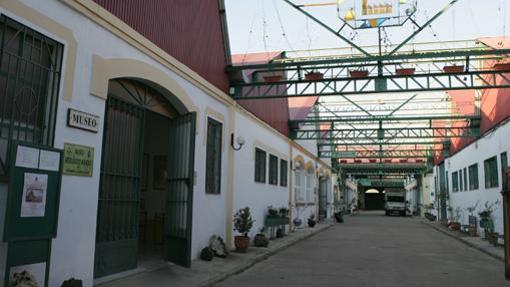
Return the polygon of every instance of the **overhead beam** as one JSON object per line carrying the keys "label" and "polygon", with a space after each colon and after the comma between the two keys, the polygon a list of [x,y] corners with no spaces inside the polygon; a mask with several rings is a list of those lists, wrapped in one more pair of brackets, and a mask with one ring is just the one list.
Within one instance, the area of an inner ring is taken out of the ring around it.
{"label": "overhead beam", "polygon": [[[347,77],[324,79],[315,81],[299,80],[287,80],[275,83],[263,82],[236,84],[232,84],[231,95],[234,99],[262,99],[283,98],[346,95],[361,94],[388,93],[416,92],[437,91],[462,90],[481,89],[504,88],[510,88],[510,70],[501,71],[499,70],[481,70],[477,71],[467,71],[456,73],[441,73],[419,74],[404,76],[389,75],[385,76],[358,78]],[[384,88],[381,88],[381,83],[384,83]]]}
{"label": "overhead beam", "polygon": [[382,142],[384,141],[373,143],[375,142],[366,142],[358,141],[342,142],[340,139],[335,142],[325,143],[318,143],[319,150],[322,147],[328,147],[349,146],[357,146],[361,145],[370,146],[381,146],[379,145],[388,146],[399,146],[404,145],[411,146],[419,146],[424,147],[422,146],[437,145],[447,145],[451,142],[447,141],[404,141],[400,139],[396,141],[388,141]]}
{"label": "overhead beam", "polygon": [[382,56],[376,55],[368,57],[362,56],[337,57],[331,56],[327,59],[313,60],[296,60],[294,61],[290,58],[265,64],[246,64],[234,66],[227,66],[226,70],[232,72],[245,70],[272,71],[282,70],[283,71],[295,71],[304,69],[333,68],[340,68],[346,65],[350,65],[358,67],[362,65],[367,66],[374,65],[375,67],[379,63],[386,65],[394,65],[402,61],[421,60],[426,60],[432,62],[443,61],[448,62],[469,57],[471,62],[487,56],[496,56],[507,57],[510,53],[510,49],[495,49],[484,47],[478,48],[440,51],[408,52],[390,55],[383,54]]}
{"label": "overhead beam", "polygon": [[372,150],[348,151],[319,151],[319,157],[323,158],[340,159],[389,159],[396,158],[394,159],[409,158],[429,158],[434,156],[438,152],[442,152],[443,149],[419,149],[415,150],[384,150],[380,151]]}
{"label": "overhead beam", "polygon": [[394,139],[424,139],[447,138],[471,138],[478,137],[480,133],[479,128],[461,127],[455,127],[443,128],[439,127],[437,128],[386,128],[378,129],[374,128],[370,129],[340,129],[324,131],[325,130],[303,130],[291,131],[291,138],[294,140],[333,140],[340,139],[344,141],[350,139],[354,140],[377,139],[375,140]]}
{"label": "overhead beam", "polygon": [[418,122],[451,121],[459,121],[463,120],[472,121],[478,121],[482,118],[477,115],[452,115],[430,116],[396,116],[392,117],[378,116],[374,115],[369,117],[365,116],[337,117],[339,116],[329,117],[322,116],[320,117],[309,117],[303,120],[292,120],[288,122],[293,126],[304,124],[311,124],[315,125],[318,123],[348,123],[353,124],[358,123],[377,122],[381,121],[388,122]]}

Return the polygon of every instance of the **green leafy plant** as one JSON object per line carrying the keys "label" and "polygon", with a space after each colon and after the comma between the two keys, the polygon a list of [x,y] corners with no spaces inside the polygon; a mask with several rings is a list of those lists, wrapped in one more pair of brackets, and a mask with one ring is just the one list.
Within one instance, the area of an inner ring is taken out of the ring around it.
{"label": "green leafy plant", "polygon": [[279,214],[279,210],[275,208],[274,209],[271,205],[270,207],[269,205],[268,210],[267,212],[269,216],[273,217],[277,217]]}
{"label": "green leafy plant", "polygon": [[233,223],[234,221],[234,230],[241,234],[243,234],[247,238],[248,234],[253,226],[254,221],[255,222],[252,218],[251,214],[250,209],[249,207],[246,207],[239,210],[235,213]]}

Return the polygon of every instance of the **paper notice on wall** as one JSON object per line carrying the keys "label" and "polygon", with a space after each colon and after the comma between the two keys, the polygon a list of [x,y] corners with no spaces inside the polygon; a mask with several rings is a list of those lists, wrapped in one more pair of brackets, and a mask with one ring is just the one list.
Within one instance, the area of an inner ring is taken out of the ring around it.
{"label": "paper notice on wall", "polygon": [[53,171],[59,171],[60,161],[60,153],[46,150],[42,150],[40,151],[39,164],[39,169]]}
{"label": "paper notice on wall", "polygon": [[[14,266],[10,268],[9,276],[9,280],[12,282],[20,281],[21,282],[25,282],[27,281],[34,282],[38,285],[35,286],[45,286],[46,262],[42,262],[44,263],[30,264],[31,265]],[[24,284],[18,285],[14,284],[14,286],[34,286],[32,285],[22,285]]]}
{"label": "paper notice on wall", "polygon": [[16,162],[16,166],[19,167],[32,168],[36,169],[38,168],[39,158],[39,149],[23,146],[19,145],[17,149]]}
{"label": "paper notice on wall", "polygon": [[45,211],[47,191],[48,175],[44,174],[26,173],[24,175],[24,182],[22,198],[21,213],[21,217],[45,217]]}

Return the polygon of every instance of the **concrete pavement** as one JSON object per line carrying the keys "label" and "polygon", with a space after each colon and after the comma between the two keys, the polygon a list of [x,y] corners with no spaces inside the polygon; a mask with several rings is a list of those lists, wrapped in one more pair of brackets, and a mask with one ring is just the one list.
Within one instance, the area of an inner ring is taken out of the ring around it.
{"label": "concrete pavement", "polygon": [[397,217],[386,217],[380,212],[366,212],[356,216],[346,216],[346,222],[335,226],[309,239],[293,246],[242,273],[230,278],[215,286],[293,286],[357,286],[384,287],[415,286],[419,287],[434,286],[493,287],[510,286],[504,279],[503,263],[455,240],[411,218]]}
{"label": "concrete pavement", "polygon": [[198,260],[193,261],[191,268],[185,268],[169,263],[161,262],[153,266],[141,266],[136,270],[129,271],[124,274],[118,274],[111,278],[105,278],[96,281],[95,286],[108,287],[151,287],[170,286],[174,287],[205,286],[210,286],[230,276],[241,272],[294,244],[307,239],[331,227],[331,223],[319,224],[314,228],[309,228],[299,229],[282,238],[271,240],[268,248],[260,248],[250,247],[247,253],[241,254],[233,252],[225,259],[217,258],[210,262]]}

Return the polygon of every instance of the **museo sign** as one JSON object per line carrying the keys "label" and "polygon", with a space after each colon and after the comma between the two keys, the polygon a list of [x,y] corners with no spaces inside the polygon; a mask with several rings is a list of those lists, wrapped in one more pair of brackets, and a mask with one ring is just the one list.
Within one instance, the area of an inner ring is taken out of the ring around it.
{"label": "museo sign", "polygon": [[67,126],[72,127],[92,132],[97,133],[99,129],[99,116],[69,108],[68,111]]}

